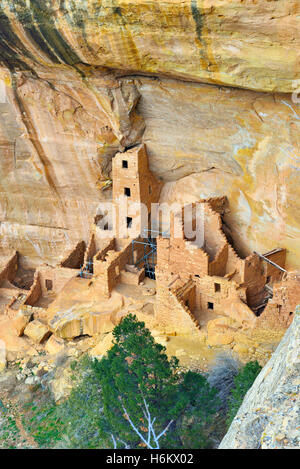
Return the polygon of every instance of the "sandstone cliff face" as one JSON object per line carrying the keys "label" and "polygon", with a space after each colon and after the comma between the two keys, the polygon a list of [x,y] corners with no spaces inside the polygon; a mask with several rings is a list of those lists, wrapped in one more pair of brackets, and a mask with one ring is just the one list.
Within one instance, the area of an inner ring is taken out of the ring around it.
{"label": "sandstone cliff face", "polygon": [[1,156],[0,163],[1,185],[0,212],[2,243],[3,250],[15,247],[24,256],[27,263],[39,262],[43,259],[50,262],[71,248],[78,239],[89,239],[89,226],[95,215],[98,202],[105,197],[101,190],[110,173],[112,156],[123,146],[129,146],[142,136],[144,128],[143,120],[134,113],[139,94],[132,80],[115,81],[112,75],[95,72],[90,80],[92,90],[71,70],[54,70],[41,69],[39,77],[28,76],[22,72],[9,73],[6,69],[2,75],[7,82],[5,103],[0,104],[0,140]]}
{"label": "sandstone cliff face", "polygon": [[49,64],[62,63],[73,65],[80,63],[141,72],[174,75],[187,79],[267,91],[291,91],[293,80],[299,76],[299,2],[295,0],[284,1],[270,0],[157,0],[138,0],[133,2],[129,0],[30,0],[1,0],[1,30],[4,26],[4,38],[9,44],[9,50],[3,46],[1,51],[5,58],[11,59],[12,50],[21,54],[20,60],[26,63],[31,60]]}
{"label": "sandstone cliff face", "polygon": [[265,251],[279,245],[288,249],[288,266],[300,267],[300,209],[299,110],[286,93],[293,91],[294,80],[300,77],[299,56],[299,1],[205,0],[178,1],[76,0],[14,0],[0,0],[0,84],[6,88],[6,98],[0,105],[0,225],[2,252],[14,247],[20,251],[26,264],[35,265],[42,261],[56,262],[80,239],[86,240],[99,201],[110,197],[110,190],[102,191],[110,177],[111,159],[118,151],[143,141],[147,144],[151,169],[166,183],[161,199],[188,201],[215,195],[227,195],[231,206],[226,221],[242,255],[254,250]]}
{"label": "sandstone cliff face", "polygon": [[300,386],[299,376],[300,366],[300,309],[299,306],[293,322],[270,360],[263,369],[247,394],[232,424],[220,445],[219,449],[280,449],[299,448],[300,443],[299,420]]}

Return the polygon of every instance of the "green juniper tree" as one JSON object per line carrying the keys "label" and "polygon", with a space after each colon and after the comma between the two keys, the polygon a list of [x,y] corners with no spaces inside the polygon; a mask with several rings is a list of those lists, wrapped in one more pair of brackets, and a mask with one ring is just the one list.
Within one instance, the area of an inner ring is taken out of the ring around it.
{"label": "green juniper tree", "polygon": [[180,371],[178,360],[174,357],[168,358],[162,345],[156,343],[149,330],[135,316],[129,315],[113,330],[114,345],[101,360],[92,359],[86,356],[71,365],[74,379],[74,386],[68,400],[57,405],[50,402],[48,408],[38,411],[28,426],[40,447],[56,447],[86,449],[95,448],[206,448],[211,446],[210,439],[211,430],[218,415],[216,411],[219,405],[215,389],[211,388],[205,377],[198,373],[189,371],[185,372]]}
{"label": "green juniper tree", "polygon": [[205,378],[199,374],[191,372],[180,374],[178,361],[174,356],[169,360],[165,352],[165,347],[155,342],[150,332],[142,322],[138,322],[135,316],[129,315],[114,330],[115,345],[101,361],[95,361],[93,367],[98,377],[102,392],[103,413],[99,421],[102,438],[106,439],[110,435],[113,447],[136,447],[140,446],[149,448],[170,447],[183,447],[185,443],[197,447],[203,447],[206,443],[200,434],[209,423],[215,411],[216,403],[216,391],[210,388]]}

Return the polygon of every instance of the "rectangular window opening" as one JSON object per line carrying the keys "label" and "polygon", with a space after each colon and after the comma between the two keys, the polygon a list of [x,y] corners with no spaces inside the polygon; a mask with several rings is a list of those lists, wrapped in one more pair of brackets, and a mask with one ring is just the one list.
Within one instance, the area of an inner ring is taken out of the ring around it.
{"label": "rectangular window opening", "polygon": [[221,290],[221,285],[219,283],[215,283],[214,286],[215,292],[220,292]]}
{"label": "rectangular window opening", "polygon": [[53,281],[49,279],[46,279],[45,284],[47,291],[52,291],[53,289]]}
{"label": "rectangular window opening", "polygon": [[208,302],[208,309],[213,310],[214,308],[214,304],[212,302]]}
{"label": "rectangular window opening", "polygon": [[126,217],[127,228],[131,228],[132,226],[132,218],[130,217]]}
{"label": "rectangular window opening", "polygon": [[128,168],[128,161],[127,160],[123,160],[122,163],[122,167],[126,169]]}
{"label": "rectangular window opening", "polygon": [[130,197],[131,196],[131,192],[130,188],[125,187],[124,190],[124,194],[125,196]]}

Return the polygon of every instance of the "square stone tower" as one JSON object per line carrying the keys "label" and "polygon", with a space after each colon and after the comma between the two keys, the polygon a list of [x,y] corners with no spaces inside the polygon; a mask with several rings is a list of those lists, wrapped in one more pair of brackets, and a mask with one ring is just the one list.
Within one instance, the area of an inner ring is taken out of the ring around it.
{"label": "square stone tower", "polygon": [[[120,199],[124,197],[128,199],[128,204],[133,203],[144,204],[147,208],[149,216],[151,213],[151,203],[158,203],[162,184],[151,172],[149,168],[148,158],[145,145],[141,145],[131,149],[124,153],[118,153],[114,158],[112,164],[113,194],[113,201],[116,205]],[[132,222],[133,215],[123,214],[126,218],[126,224],[129,229]],[[119,209],[119,217],[124,216]]]}

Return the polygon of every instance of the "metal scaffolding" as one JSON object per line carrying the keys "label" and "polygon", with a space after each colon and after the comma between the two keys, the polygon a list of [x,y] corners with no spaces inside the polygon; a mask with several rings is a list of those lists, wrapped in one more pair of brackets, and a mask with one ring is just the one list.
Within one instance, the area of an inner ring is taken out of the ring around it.
{"label": "metal scaffolding", "polygon": [[93,260],[88,260],[85,265],[82,266],[80,271],[79,276],[82,278],[92,278],[93,274]]}
{"label": "metal scaffolding", "polygon": [[[145,272],[148,277],[155,280],[155,269],[157,258],[157,245],[156,238],[161,235],[167,237],[168,233],[164,233],[158,230],[143,229],[141,241],[136,239],[132,241],[132,264],[138,267],[142,265],[144,266]],[[141,258],[136,261],[134,254],[136,245],[142,245],[144,248],[144,252]]]}

